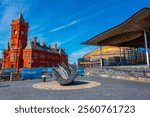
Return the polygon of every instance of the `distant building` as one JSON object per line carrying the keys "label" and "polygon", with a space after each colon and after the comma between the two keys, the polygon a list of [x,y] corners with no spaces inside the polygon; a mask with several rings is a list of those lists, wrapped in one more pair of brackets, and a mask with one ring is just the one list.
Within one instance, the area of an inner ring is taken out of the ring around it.
{"label": "distant building", "polygon": [[[139,11],[126,20],[112,28],[105,31],[84,42],[81,43],[83,44],[99,46],[103,46],[103,50],[106,46],[118,47],[125,48],[124,50],[123,48],[123,52],[118,52],[121,53],[121,56],[116,55],[117,51],[112,49],[113,50],[109,52],[102,52],[103,56],[100,57],[100,63],[102,63],[102,58],[104,58],[107,53],[108,55],[108,62],[110,62],[115,65],[121,64],[130,65],[137,65],[146,64],[149,69],[150,67],[150,50],[149,52],[150,42],[149,40],[150,36],[150,8],[144,8]],[[128,47],[127,49],[124,47]],[[145,51],[140,51],[143,50]],[[123,62],[124,60],[124,64]]]}
{"label": "distant building", "polygon": [[[13,19],[11,26],[11,36],[10,43],[8,42],[3,52],[2,64],[2,68],[15,68],[17,71],[21,68],[42,67],[49,67],[56,66],[61,62],[68,64],[68,56],[65,52],[65,50],[61,48],[57,48],[57,44],[54,44],[54,48],[47,46],[46,45],[43,41],[42,44],[41,44],[37,42],[37,38],[35,36],[33,42],[29,42],[27,38],[28,38],[28,22],[25,22],[22,13],[20,13],[18,18],[14,21]],[[28,43],[26,42],[28,41]]]}
{"label": "distant building", "polygon": [[100,53],[102,53],[102,62],[103,66],[112,65],[127,65],[142,64],[146,62],[145,59],[145,51],[140,49],[125,47],[121,47],[107,46],[103,46],[100,51],[100,48],[94,50],[84,55],[82,58],[78,59],[78,65],[81,66],[86,66],[88,67],[93,66],[97,67],[95,66],[100,66],[101,62],[100,61]]}

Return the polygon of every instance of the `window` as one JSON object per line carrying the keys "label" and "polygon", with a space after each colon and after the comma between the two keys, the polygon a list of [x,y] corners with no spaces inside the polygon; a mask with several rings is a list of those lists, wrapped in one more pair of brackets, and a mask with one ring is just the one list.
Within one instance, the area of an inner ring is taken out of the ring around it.
{"label": "window", "polygon": [[45,55],[43,54],[40,55],[41,58],[45,58]]}
{"label": "window", "polygon": [[17,30],[14,30],[14,34],[17,35]]}
{"label": "window", "polygon": [[14,54],[12,54],[14,53],[10,54],[10,61],[13,61],[14,59]]}
{"label": "window", "polygon": [[36,53],[34,53],[34,59],[37,59],[38,58],[38,54]]}

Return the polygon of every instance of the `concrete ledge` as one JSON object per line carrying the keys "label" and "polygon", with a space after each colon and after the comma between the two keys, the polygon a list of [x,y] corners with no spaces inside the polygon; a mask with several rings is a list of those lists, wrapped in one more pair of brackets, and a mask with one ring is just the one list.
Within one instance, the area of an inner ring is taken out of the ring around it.
{"label": "concrete ledge", "polygon": [[121,76],[110,75],[104,74],[100,74],[97,76],[99,76],[107,78],[112,78],[119,79],[128,80],[141,82],[145,82],[150,83],[150,78],[136,77],[138,78],[133,77]]}

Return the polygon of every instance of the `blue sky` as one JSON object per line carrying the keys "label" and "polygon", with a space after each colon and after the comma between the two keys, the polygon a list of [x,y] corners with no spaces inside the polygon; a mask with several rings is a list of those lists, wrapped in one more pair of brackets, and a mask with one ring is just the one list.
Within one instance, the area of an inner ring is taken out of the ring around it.
{"label": "blue sky", "polygon": [[37,36],[38,41],[40,42],[44,41],[47,45],[53,46],[54,43],[58,43],[59,47],[64,48],[69,56],[69,62],[76,62],[77,58],[81,57],[92,50],[98,48],[97,46],[90,46],[79,44],[91,38],[100,33],[119,24],[138,11],[144,7],[150,7],[150,0],[0,0],[0,58],[3,50],[7,41],[10,40],[10,27],[11,21],[16,19],[21,8],[23,13],[24,18],[29,24],[29,33],[28,39],[32,41],[34,36]]}

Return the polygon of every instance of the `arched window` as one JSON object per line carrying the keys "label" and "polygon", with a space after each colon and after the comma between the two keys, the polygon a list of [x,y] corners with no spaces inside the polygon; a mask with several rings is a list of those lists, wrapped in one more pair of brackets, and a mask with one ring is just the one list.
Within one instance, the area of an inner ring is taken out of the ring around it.
{"label": "arched window", "polygon": [[14,68],[14,64],[13,65],[12,63],[11,68]]}
{"label": "arched window", "polygon": [[17,30],[14,30],[14,34],[16,35],[17,34]]}

